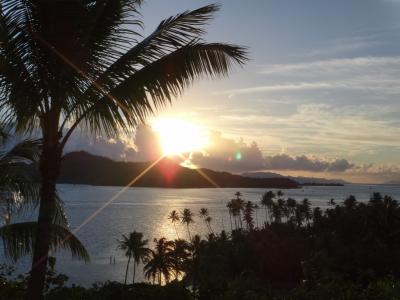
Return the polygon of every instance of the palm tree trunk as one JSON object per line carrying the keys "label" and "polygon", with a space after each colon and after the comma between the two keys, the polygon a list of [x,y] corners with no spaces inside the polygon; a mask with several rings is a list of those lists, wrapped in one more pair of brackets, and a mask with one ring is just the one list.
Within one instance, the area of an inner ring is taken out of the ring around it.
{"label": "palm tree trunk", "polygon": [[265,207],[266,219],[265,224],[269,223],[268,222],[268,212],[267,207]]}
{"label": "palm tree trunk", "polygon": [[189,228],[189,224],[185,224],[187,225],[187,229],[189,238],[189,241],[191,241],[191,236]]}
{"label": "palm tree trunk", "polygon": [[207,222],[205,221],[204,221],[209,234],[211,233],[210,228]]}
{"label": "palm tree trunk", "polygon": [[176,223],[174,221],[174,224],[173,222],[175,230],[178,240],[179,238],[178,232],[176,227]]}
{"label": "palm tree trunk", "polygon": [[136,261],[134,262],[133,275],[133,282],[132,282],[134,285],[135,281],[136,267]]}
{"label": "palm tree trunk", "polygon": [[127,280],[127,279],[129,268],[131,257],[129,254],[126,270],[125,275],[124,285],[125,284],[126,286]]}
{"label": "palm tree trunk", "polygon": [[210,223],[208,223],[208,226],[211,234],[215,233],[214,232]]}
{"label": "palm tree trunk", "polygon": [[258,220],[258,216],[257,209],[256,207],[255,212],[256,223],[257,229],[259,227]]}
{"label": "palm tree trunk", "polygon": [[36,239],[33,256],[31,272],[26,299],[30,299],[39,300],[43,299],[43,292],[45,280],[46,267],[47,265],[50,240],[53,210],[55,206],[56,186],[56,181],[59,174],[61,163],[61,156],[62,150],[60,149],[59,136],[57,131],[58,125],[58,121],[51,122],[47,119],[42,122],[46,123],[43,128],[43,141],[42,152],[40,162],[41,185],[40,192],[41,197],[39,206],[38,225],[36,235]]}
{"label": "palm tree trunk", "polygon": [[229,213],[230,221],[231,232],[233,229],[232,220],[232,216],[230,211]]}

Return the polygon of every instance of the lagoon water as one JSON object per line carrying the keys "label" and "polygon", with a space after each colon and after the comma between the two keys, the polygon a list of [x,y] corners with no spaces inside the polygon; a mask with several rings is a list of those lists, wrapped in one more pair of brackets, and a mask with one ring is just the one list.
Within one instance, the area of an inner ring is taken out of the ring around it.
{"label": "lagoon water", "polygon": [[[142,232],[152,247],[154,238],[165,237],[172,239],[178,237],[187,238],[186,226],[177,223],[177,234],[174,227],[167,218],[170,211],[174,209],[180,211],[185,208],[189,208],[197,214],[201,207],[207,207],[212,218],[212,227],[214,231],[230,230],[229,216],[226,208],[226,204],[238,190],[242,193],[244,199],[259,202],[264,189],[171,189],[145,188],[128,188],[124,190],[120,187],[99,187],[80,185],[58,185],[59,193],[65,204],[65,209],[70,221],[70,226],[86,247],[91,257],[90,263],[86,264],[80,261],[71,259],[68,253],[61,252],[57,254],[56,270],[69,276],[69,284],[73,283],[86,286],[98,281],[103,282],[107,280],[118,281],[123,281],[126,263],[124,253],[116,249],[116,241],[120,236],[134,230]],[[314,206],[326,207],[329,199],[333,198],[340,204],[347,196],[354,195],[360,201],[367,201],[373,192],[379,192],[393,197],[400,200],[400,186],[368,185],[346,185],[338,187],[307,187],[291,190],[283,190],[285,197],[291,197],[297,200],[308,198]],[[196,216],[195,223],[190,226],[191,232],[203,235],[207,234],[207,229],[203,221]],[[16,265],[17,273],[28,272],[30,265],[30,258],[26,258]],[[265,217],[264,210],[260,209],[257,215],[259,224],[263,223]],[[136,280],[143,280],[142,272],[138,272]],[[115,263],[110,264],[110,256],[115,258]],[[33,214],[24,218],[34,218]]]}

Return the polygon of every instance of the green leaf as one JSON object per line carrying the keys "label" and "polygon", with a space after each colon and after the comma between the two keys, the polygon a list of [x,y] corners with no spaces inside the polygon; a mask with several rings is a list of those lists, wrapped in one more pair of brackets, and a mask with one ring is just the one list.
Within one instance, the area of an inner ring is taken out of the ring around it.
{"label": "green leaf", "polygon": [[[23,223],[17,223],[4,226],[0,228],[0,236],[2,239],[4,246],[5,255],[13,261],[16,261],[26,255],[33,253],[37,228],[37,222],[25,222]],[[72,234],[69,230],[61,226],[54,224],[51,225],[50,244],[50,250],[55,251],[61,249],[67,250],[71,253],[73,257],[81,259],[88,263],[89,259],[89,255],[84,247],[76,236]]]}

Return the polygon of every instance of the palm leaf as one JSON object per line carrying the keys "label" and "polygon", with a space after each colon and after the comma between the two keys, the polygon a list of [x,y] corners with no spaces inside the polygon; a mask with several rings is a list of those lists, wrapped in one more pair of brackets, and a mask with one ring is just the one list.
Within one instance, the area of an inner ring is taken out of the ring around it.
{"label": "palm leaf", "polygon": [[117,134],[118,129],[125,129],[143,122],[147,116],[151,114],[160,107],[170,102],[195,80],[204,77],[212,78],[222,76],[226,76],[234,64],[243,64],[246,60],[246,50],[242,47],[217,43],[210,44],[200,43],[194,43],[183,47],[144,67],[125,80],[111,91],[110,95],[105,96],[87,109],[82,118],[86,126],[93,131],[101,129],[109,134]]}
{"label": "palm leaf", "polygon": [[[154,32],[146,38],[117,59],[95,80],[89,86],[84,94],[80,98],[85,101],[78,100],[76,104],[69,108],[70,112],[65,115],[67,120],[72,117],[80,122],[81,118],[80,116],[91,107],[90,100],[101,98],[106,94],[109,94],[111,90],[142,67],[150,64],[175,50],[176,50],[193,42],[193,40],[199,40],[204,33],[203,27],[212,17],[215,12],[219,9],[219,5],[210,5],[191,11],[187,11],[176,16],[167,19],[161,22]],[[125,121],[122,117],[109,110],[104,110],[103,113],[110,119],[115,119],[115,123],[116,127]],[[96,129],[106,125],[96,121]],[[107,125],[102,128],[108,130],[109,126]],[[114,55],[111,52],[109,56]]]}
{"label": "palm leaf", "polygon": [[8,151],[0,152],[0,192],[8,194],[14,200],[18,200],[19,209],[18,210],[37,206],[39,199],[39,184],[34,175],[33,170],[29,164],[37,161],[40,153],[40,142],[36,140],[27,140],[17,144],[13,148]]}
{"label": "palm leaf", "polygon": [[134,26],[142,27],[141,21],[136,18],[140,14],[138,10],[143,1],[141,0],[122,0],[118,1],[112,0],[101,0],[96,2],[90,10],[88,19],[90,22],[85,30],[84,38],[82,40],[86,47],[92,51],[92,57],[101,61],[103,65],[109,65],[121,56],[124,52],[128,50],[127,45],[136,42],[134,36],[141,36],[137,32],[133,30]]}
{"label": "palm leaf", "polygon": [[25,1],[11,0],[3,0],[0,5],[0,68],[0,90],[6,101],[7,107],[3,102],[1,107],[4,112],[11,108],[17,117],[17,129],[27,126],[33,126],[37,121],[41,97],[37,83],[37,77],[34,71],[35,67],[31,60],[32,56],[32,51],[29,37],[28,26],[26,20]]}
{"label": "palm leaf", "polygon": [[41,142],[40,140],[25,140],[15,145],[13,148],[12,148],[6,152],[0,153],[0,157],[1,159],[0,164],[19,163],[28,163],[37,162],[40,156]]}
{"label": "palm leaf", "polygon": [[68,228],[69,226],[68,218],[67,217],[64,210],[64,204],[63,202],[57,194],[56,196],[55,207],[53,213],[53,223],[63,227]]}
{"label": "palm leaf", "polygon": [[216,5],[209,5],[192,11],[187,11],[174,17],[171,17],[161,22],[154,32],[117,59],[89,87],[82,97],[84,99],[90,98],[98,94],[99,86],[103,90],[108,91],[133,73],[138,70],[140,66],[145,66],[179,48],[188,44],[194,40],[198,40],[204,33],[202,26],[206,24],[208,20],[212,19],[212,14],[220,8]]}
{"label": "palm leaf", "polygon": [[161,22],[153,33],[128,51],[112,64],[95,82],[104,87],[110,87],[110,83],[114,83],[117,79],[123,79],[132,74],[132,72],[136,71],[138,66],[145,66],[152,62],[177,49],[188,44],[194,40],[198,40],[204,33],[203,27],[212,17],[213,13],[217,11],[220,6],[214,5],[210,5],[191,11],[187,11],[174,17],[171,17]]}
{"label": "palm leaf", "polygon": [[[4,226],[0,228],[0,236],[3,242],[6,257],[14,261],[16,261],[26,255],[33,253],[37,224],[36,222],[25,222],[23,223],[17,223]],[[78,238],[67,229],[61,226],[54,224],[51,225],[50,250],[55,251],[61,249],[67,250],[72,253],[72,257],[81,259],[88,263],[89,260],[89,256],[85,248],[81,243]]]}

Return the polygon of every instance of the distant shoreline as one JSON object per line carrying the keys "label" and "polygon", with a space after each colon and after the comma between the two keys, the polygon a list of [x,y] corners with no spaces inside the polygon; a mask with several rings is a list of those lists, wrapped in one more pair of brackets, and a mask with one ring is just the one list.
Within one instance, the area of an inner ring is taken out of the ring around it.
{"label": "distant shoreline", "polygon": [[214,171],[209,169],[193,169],[182,167],[175,161],[168,159],[163,159],[153,166],[153,162],[117,162],[105,157],[98,156],[83,152],[72,152],[65,155],[63,159],[61,171],[58,183],[75,184],[86,184],[96,186],[124,186],[158,188],[181,188],[185,189],[196,188],[257,188],[296,189],[302,187],[298,182],[288,178],[254,178],[246,177],[225,172]]}

